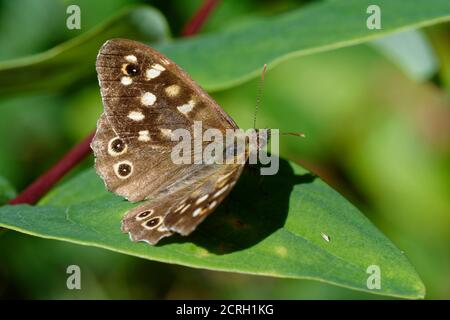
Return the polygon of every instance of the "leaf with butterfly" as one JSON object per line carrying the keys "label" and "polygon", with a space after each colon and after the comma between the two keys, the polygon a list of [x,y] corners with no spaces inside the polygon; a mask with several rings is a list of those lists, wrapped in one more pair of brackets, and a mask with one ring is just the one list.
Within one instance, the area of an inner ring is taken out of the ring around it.
{"label": "leaf with butterfly", "polygon": [[[56,188],[35,207],[24,205],[0,207],[0,226],[36,236],[103,248],[141,258],[205,269],[300,279],[312,279],[363,291],[405,298],[420,298],[424,296],[424,287],[419,277],[403,253],[389,240],[355,207],[325,183],[297,165],[282,160],[278,175],[262,177],[251,169],[245,170],[232,192],[210,217],[206,220],[189,237],[175,236],[163,239],[156,247],[143,243],[133,243],[119,229],[124,212],[136,206],[120,197],[106,191],[103,183],[93,170],[89,170]],[[377,263],[383,271],[383,284],[380,290],[372,291],[366,288],[367,266]],[[323,233],[328,237],[328,241],[324,239]]]}
{"label": "leaf with butterfly", "polygon": [[[249,173],[245,174],[228,200],[219,206],[214,219],[209,219],[189,238],[174,237],[162,240],[162,245],[155,247],[132,243],[117,231],[123,212],[130,210],[123,224],[124,230],[136,235],[146,231],[159,229],[162,219],[155,219],[155,212],[182,210],[191,203],[190,216],[199,208],[192,206],[205,196],[205,192],[191,196],[196,189],[208,190],[208,194],[214,193],[216,186],[203,187],[194,183],[208,181],[202,177],[189,180],[191,190],[181,189],[169,192],[171,198],[165,198],[163,193],[153,193],[140,185],[131,193],[129,184],[110,182],[106,181],[109,188],[133,200],[148,200],[136,206],[105,192],[98,178],[90,171],[56,190],[33,210],[29,206],[5,207],[0,210],[0,224],[12,229],[44,237],[52,238],[101,247],[145,258],[203,268],[287,277],[316,279],[365,291],[365,267],[367,262],[381,262],[383,269],[391,273],[384,280],[381,294],[412,298],[422,297],[424,293],[423,285],[414,270],[402,254],[352,206],[318,179],[309,175],[294,165],[288,164],[280,175],[261,182]],[[142,128],[138,131],[130,131],[119,122],[114,123],[119,117],[140,119],[141,113],[131,113],[109,117],[107,113],[100,120],[99,137],[104,136],[98,148],[122,156],[123,150],[137,150],[130,138],[145,140],[162,138],[167,131],[152,132],[153,128]],[[133,169],[129,166],[106,166],[108,156],[103,153],[105,166],[104,179],[123,173],[126,177]],[[127,73],[113,80],[125,86],[141,70],[122,63],[119,71]],[[173,230],[161,230],[162,234],[145,233],[142,239],[152,242],[158,241],[164,233]],[[149,76],[168,70],[165,65],[151,63]],[[151,184],[163,183],[158,175],[148,176],[142,175],[142,180]],[[147,155],[158,164],[162,154],[150,151]],[[150,104],[154,97],[145,93],[138,98]],[[188,177],[185,171],[175,177]],[[142,152],[133,154],[139,160]],[[125,98],[119,94],[112,99]],[[171,130],[169,126],[161,129]],[[160,171],[166,173],[164,166]],[[170,203],[169,208],[162,205]],[[185,104],[174,104],[181,107]]]}

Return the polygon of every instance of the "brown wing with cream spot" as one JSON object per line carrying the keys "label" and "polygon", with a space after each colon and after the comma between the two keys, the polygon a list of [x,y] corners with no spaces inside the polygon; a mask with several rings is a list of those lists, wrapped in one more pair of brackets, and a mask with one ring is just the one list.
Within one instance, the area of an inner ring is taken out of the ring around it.
{"label": "brown wing with cream spot", "polygon": [[201,88],[180,68],[176,64],[149,47],[134,41],[122,39],[114,39],[105,43],[98,54],[96,66],[105,112],[111,125],[119,136],[123,139],[132,139],[139,136],[139,132],[148,130],[148,135],[152,144],[169,143],[167,135],[160,130],[174,130],[180,128],[191,129],[194,120],[201,120],[204,128],[216,128],[223,131],[227,128],[238,128],[232,120],[205,91]]}
{"label": "brown wing with cream spot", "polygon": [[189,165],[175,164],[171,161],[170,156],[171,148],[162,146],[157,149],[143,141],[136,140],[126,140],[119,137],[110,124],[105,114],[103,114],[98,121],[96,134],[91,144],[93,150],[96,158],[95,163],[96,170],[100,177],[103,179],[108,190],[126,198],[131,201],[138,201],[146,199],[159,190],[164,188],[178,180],[182,180],[192,172],[201,168]]}

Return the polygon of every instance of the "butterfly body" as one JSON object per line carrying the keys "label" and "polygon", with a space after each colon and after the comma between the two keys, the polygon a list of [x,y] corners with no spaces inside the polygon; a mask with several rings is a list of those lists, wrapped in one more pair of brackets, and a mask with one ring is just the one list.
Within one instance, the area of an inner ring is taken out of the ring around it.
{"label": "butterfly body", "polygon": [[175,164],[171,159],[171,153],[177,142],[172,139],[177,129],[182,129],[192,132],[195,121],[201,121],[202,133],[209,129],[216,129],[223,133],[238,128],[235,123],[208,94],[193,81],[181,68],[158,52],[138,42],[122,39],[113,39],[105,43],[99,51],[96,66],[104,108],[104,112],[97,123],[97,131],[91,145],[96,158],[96,170],[105,183],[108,190],[126,198],[131,201],[146,201],[125,213],[122,223],[122,230],[129,233],[132,241],[144,241],[153,244],[175,232],[185,235],[190,234],[202,220],[218,206],[232,189],[242,172],[249,148],[248,141],[244,141],[244,152],[236,152],[235,147],[224,142],[224,151],[227,156],[240,157],[244,160],[224,163],[211,162]]}

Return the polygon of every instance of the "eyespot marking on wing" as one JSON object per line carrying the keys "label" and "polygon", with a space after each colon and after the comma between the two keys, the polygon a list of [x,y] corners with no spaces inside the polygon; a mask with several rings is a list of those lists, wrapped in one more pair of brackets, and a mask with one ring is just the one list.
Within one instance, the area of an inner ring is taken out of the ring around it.
{"label": "eyespot marking on wing", "polygon": [[140,221],[141,220],[142,220],[146,218],[154,213],[154,210],[152,209],[148,210],[146,210],[142,212],[137,215],[136,216],[136,220]]}
{"label": "eyespot marking on wing", "polygon": [[158,216],[145,221],[142,225],[145,229],[150,230],[154,229],[160,226],[163,221],[163,219],[159,216]]}
{"label": "eyespot marking on wing", "polygon": [[133,165],[130,161],[124,160],[126,161],[117,162],[119,163],[114,164],[113,168],[115,173],[120,179],[125,179],[132,175],[133,169]]}
{"label": "eyespot marking on wing", "polygon": [[112,156],[116,156],[124,154],[127,150],[127,144],[121,139],[117,137],[113,138],[108,142],[108,154]]}

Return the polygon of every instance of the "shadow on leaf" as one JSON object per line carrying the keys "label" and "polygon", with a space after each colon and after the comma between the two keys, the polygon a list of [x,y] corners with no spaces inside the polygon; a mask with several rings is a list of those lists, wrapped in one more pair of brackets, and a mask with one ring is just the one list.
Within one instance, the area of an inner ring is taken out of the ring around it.
{"label": "shadow on leaf", "polygon": [[268,176],[261,176],[258,166],[251,166],[246,168],[234,189],[228,197],[188,238],[177,235],[162,240],[158,246],[163,246],[170,243],[177,243],[192,242],[215,254],[225,254],[245,249],[253,246],[269,236],[284,225],[289,209],[289,199],[294,186],[299,184],[312,182],[315,178],[313,174],[295,175],[292,168],[287,161],[280,159],[279,171],[276,175]]}

